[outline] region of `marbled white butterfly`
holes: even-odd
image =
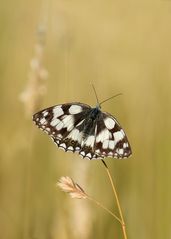
[[[78,152],[83,158],[85,157],[89,159],[102,159],[106,157],[123,158],[128,158],[131,154],[131,148],[126,135],[124,131],[114,117],[108,113],[101,111],[100,103],[94,108],[92,108],[88,105],[77,102],[69,103],[53,106],[49,108],[44,109],[33,115],[33,120],[38,127],[49,135],[58,146],[66,151]]]

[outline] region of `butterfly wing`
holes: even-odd
[[[50,107],[38,112],[37,113],[33,115],[33,120],[38,127],[39,128],[47,133],[53,140],[58,146],[66,151],[80,151],[81,147],[81,144],[83,136],[82,131],[81,133],[79,129],[91,108],[89,105],[83,104],[78,102],[74,102],[74,103],[63,104]]]
[[[107,157],[122,158],[127,158],[132,154],[130,145],[128,141],[127,137],[124,131],[120,125],[114,117],[108,113],[102,112],[98,115],[98,116],[92,123],[89,127],[89,133],[82,143],[81,146],[82,146],[80,151],[78,152],[82,155],[80,156],[86,157],[90,159],[102,159]],[[87,126],[87,121],[86,124]]]
[[[127,158],[132,154],[130,145],[128,141],[127,137],[124,131],[120,125],[114,117],[108,113],[102,112],[102,113],[98,120],[97,119],[97,124],[96,137],[94,147],[95,153],[102,157]]]

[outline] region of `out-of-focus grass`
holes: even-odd
[[[106,159],[113,173],[117,186],[126,221],[129,239],[171,238],[170,221],[171,209],[170,205],[171,195],[169,186],[171,162],[170,144],[171,140],[171,113],[170,109],[171,101],[170,91],[171,87],[171,65],[170,61],[171,41],[170,15],[171,1],[151,1],[140,3],[101,1],[61,1],[46,3],[30,1],[28,3],[17,1],[1,3],[0,16],[0,93],[1,97],[0,172],[0,237],[4,239],[19,238],[63,238],[121,238],[120,224],[114,223],[111,217],[86,202],[72,200],[55,188],[55,184],[58,178],[63,175],[69,175],[77,181],[90,193],[94,195],[111,209],[115,210],[114,199],[106,175],[99,161],[86,161],[73,154],[66,154],[55,147],[50,140],[33,125],[32,121],[25,118],[23,105],[19,100],[19,95],[26,86],[29,69],[29,62],[33,55],[37,25],[48,19],[47,28],[45,59],[45,64],[49,74],[47,94],[41,108],[64,102],[79,101],[94,105],[95,98],[89,82],[94,81],[100,101],[122,91],[123,95],[103,105],[103,109],[115,115],[128,134],[133,151],[133,156],[127,160],[121,160]]]

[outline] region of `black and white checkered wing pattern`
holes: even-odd
[[[126,134],[117,121],[113,116],[107,113],[102,112],[101,116],[100,117],[97,121],[97,125],[95,142],[94,147],[95,153],[101,155],[101,157],[106,157],[123,158],[127,158],[132,154],[130,145],[127,138]]]
[[[78,152],[82,157],[86,157],[90,159],[98,159],[108,157],[121,158],[125,158],[129,157],[131,153],[131,149],[126,135],[121,127],[114,117],[110,114],[101,112],[100,107],[92,108],[88,105],[75,102],[77,103],[71,103],[59,105],[54,106],[43,110],[33,115],[33,120],[37,126],[48,134],[58,146],[66,151]]]
[[[47,133],[53,140],[58,146],[66,151],[80,151],[81,147],[81,143],[83,135],[82,134],[76,127],[80,125],[84,120],[88,111],[92,108],[91,107],[85,104],[78,103],[76,102],[77,103],[72,103],[57,105],[43,110],[33,115],[33,120],[38,127],[39,128]]]

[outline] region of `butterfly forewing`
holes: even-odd
[[[78,152],[82,157],[86,157],[90,159],[98,159],[107,157],[122,158],[127,158],[131,153],[131,149],[126,135],[121,127],[114,117],[110,114],[101,112],[100,107],[92,108],[88,105],[75,102],[77,103],[72,103],[57,105],[43,110],[33,115],[33,120],[37,126],[51,136],[53,140],[58,146],[66,151]]]

